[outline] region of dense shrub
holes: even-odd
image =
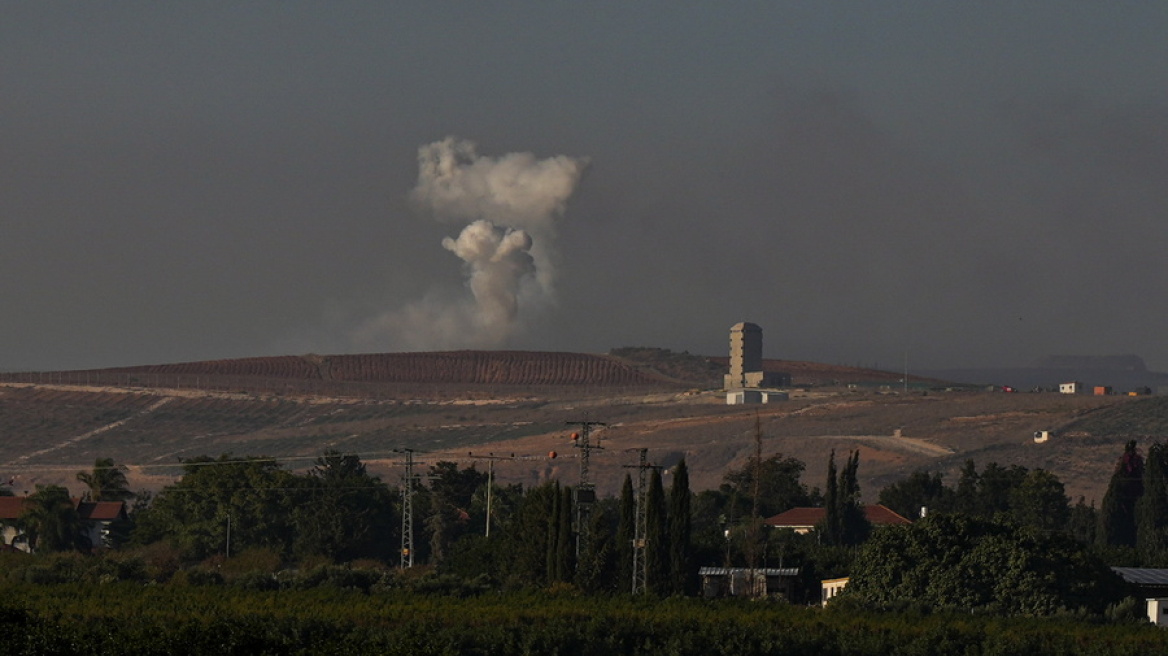
[[[121,583],[110,585],[9,586],[6,605],[0,604],[0,638],[7,654],[253,654],[563,654],[876,654],[905,655],[928,654],[1138,654],[1163,653],[1168,646],[1168,634],[1149,625],[1090,623],[1071,617],[1059,619],[1005,619],[986,615],[878,614],[852,610],[845,612],[735,600],[611,598],[532,592],[455,597],[398,590],[375,595],[329,587],[265,592],[234,587],[166,586]],[[440,577],[425,577],[431,583],[443,582]]]

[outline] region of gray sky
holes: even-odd
[[[631,3],[299,2],[12,2],[0,12],[0,370],[85,368],[264,355],[474,347],[602,352],[619,346],[657,346],[717,356],[726,352],[729,326],[749,320],[764,327],[766,357],[900,368],[907,352],[913,367],[1021,365],[1046,354],[1135,354],[1168,371],[1168,295],[1159,292],[1168,230],[1168,3],[1064,2]],[[582,168],[565,203],[534,228],[491,215],[486,238],[524,229],[535,245],[503,278],[526,287],[495,299],[506,330],[477,335],[470,314],[432,334],[414,324],[470,304],[472,264],[453,245],[474,216],[453,219],[419,196],[419,148],[451,138],[473,142],[476,161],[544,166],[559,155]]]

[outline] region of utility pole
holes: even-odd
[[[638,463],[634,465],[625,465],[626,468],[636,468],[638,472],[638,487],[636,497],[634,538],[632,546],[633,550],[632,569],[632,594],[644,594],[647,590],[647,557],[646,559],[648,506],[647,499],[647,475],[649,470],[657,467],[648,463],[647,458],[648,448],[636,448],[625,450],[638,452]]]
[[[592,450],[604,450],[599,444],[593,445],[590,438],[593,427],[608,427],[607,423],[583,420],[585,421],[565,422],[569,426],[580,426],[581,432],[572,434],[573,447],[581,449],[580,466],[580,480],[575,492],[576,558],[579,559],[589,546],[591,541],[589,517],[596,499],[595,489],[589,478],[589,468],[590,454]]]
[[[756,410],[755,443],[755,448],[752,477],[752,508],[747,555],[750,579],[749,587],[753,596],[758,597],[763,595],[759,591],[756,571],[758,564],[758,551],[761,535],[760,503],[761,449],[762,434],[761,429],[761,420]]]
[[[504,456],[495,456],[492,452],[485,456],[476,456],[472,453],[468,451],[468,457],[479,459],[484,459],[488,461],[487,503],[486,518],[485,537],[489,538],[490,534],[492,513],[493,479],[493,465],[495,460],[514,460],[516,455]]]
[[[400,561],[400,568],[404,569],[413,567],[414,542],[413,537],[413,488],[416,477],[413,472],[413,449],[393,449],[396,452],[405,454],[405,472],[402,478],[402,519]]]

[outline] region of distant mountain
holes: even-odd
[[[1089,387],[1106,386],[1120,393],[1146,388],[1155,391],[1159,388],[1168,388],[1168,373],[1153,372],[1148,370],[1142,358],[1136,355],[1085,356],[1078,355],[1049,355],[1038,359],[1029,366],[1010,368],[985,368],[941,369],[916,372],[921,374],[969,384],[1008,385],[1023,390],[1038,388],[1051,389],[1062,383],[1077,381]]]

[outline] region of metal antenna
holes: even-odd
[[[580,466],[580,480],[575,492],[576,556],[578,560],[589,546],[591,541],[589,518],[596,498],[595,489],[589,478],[589,471],[590,451],[595,450],[603,450],[598,439],[596,446],[591,443],[590,438],[593,426],[608,427],[608,423],[583,420],[585,421],[566,422],[566,426],[578,426],[582,429],[580,433],[573,433],[573,447],[581,449]]]
[[[647,561],[645,552],[647,544],[647,527],[648,505],[646,497],[647,493],[647,472],[656,467],[647,462],[647,448],[633,448],[625,451],[635,451],[639,454],[638,465],[624,465],[628,468],[636,468],[638,472],[638,488],[636,498],[635,523],[633,544],[632,575],[632,594],[646,593],[647,589]]]
[[[413,449],[405,448],[403,449],[394,449],[395,452],[404,453],[406,459],[405,472],[402,478],[402,507],[401,553],[400,569],[413,567],[414,544],[413,533],[413,490],[416,477],[413,472]]]
[[[760,490],[762,443],[761,419],[756,410],[755,445],[752,478],[752,506],[747,557],[751,580],[750,585],[752,596],[759,596],[756,571],[758,563],[758,551],[760,539]]]

